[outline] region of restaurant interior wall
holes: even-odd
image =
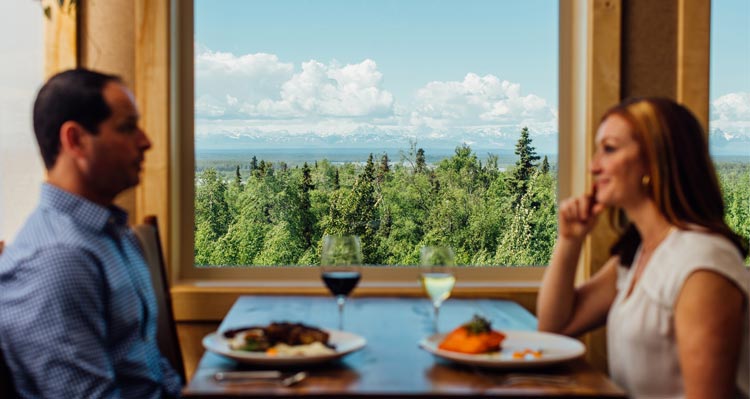
[[[5,1],[0,4],[0,52],[3,56],[0,68],[0,240],[11,241],[26,218],[36,204],[40,185],[44,177],[44,168],[37,149],[31,125],[31,107],[36,91],[44,80],[43,67],[43,26],[42,11],[36,2],[26,1]]]

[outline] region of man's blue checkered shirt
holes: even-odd
[[[127,225],[127,213],[116,207],[105,208],[48,184],[43,184],[39,204],[13,242],[0,257],[0,349],[12,373],[16,390],[22,398],[153,398],[179,395],[180,379],[159,352],[156,342],[157,308],[148,270],[135,237]]]

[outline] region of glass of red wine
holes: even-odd
[[[356,286],[361,278],[362,255],[359,237],[354,235],[335,236],[326,234],[323,238],[323,243],[321,257],[321,276],[326,286],[336,299],[339,315],[339,329],[343,331],[343,312],[346,299]]]

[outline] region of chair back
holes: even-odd
[[[160,239],[156,216],[146,216],[143,223],[134,227],[134,231],[141,244],[146,262],[148,265],[158,307],[157,344],[162,354],[185,381],[185,370],[174,319],[172,304],[164,258]]]
[[[12,376],[10,370],[5,361],[3,355],[2,350],[0,350],[0,398],[7,398],[9,399],[17,397],[12,379]]]

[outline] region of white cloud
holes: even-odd
[[[367,59],[359,63],[340,66],[334,62],[327,65],[314,60],[302,63],[300,72],[296,72],[293,64],[280,61],[276,55],[261,53],[236,56],[231,53],[217,52],[198,46],[196,50],[196,115],[206,118],[280,118],[357,117],[389,115],[393,113],[393,95],[381,87],[382,74],[373,60]]]
[[[712,101],[711,106],[711,121],[723,121],[746,122],[750,121],[750,92],[737,92],[724,95]]]
[[[342,64],[334,60],[326,63],[311,59],[298,65],[281,61],[276,55],[263,53],[239,55],[212,51],[204,47],[196,46],[196,137],[217,134],[235,137],[241,135],[256,137],[260,140],[310,141],[312,136],[324,139],[342,138],[376,140],[380,137],[390,142],[400,138],[410,137],[450,146],[464,142],[505,147],[516,140],[521,127],[528,126],[534,136],[551,142],[557,131],[557,112],[545,99],[533,94],[522,94],[521,85],[490,75],[481,76],[469,72],[462,81],[430,81],[416,91],[414,98],[397,99],[383,87],[383,76],[374,60],[366,59],[358,63]]]
[[[381,88],[382,74],[377,69],[376,63],[369,58],[360,63],[347,65],[340,67],[333,63],[326,65],[314,60],[302,63],[302,71],[283,84],[279,101],[268,101],[259,103],[258,112],[274,114],[274,113],[319,116],[348,117],[379,116],[393,114],[393,97],[391,93]]]
[[[546,131],[552,125],[556,125],[557,113],[544,99],[532,94],[522,96],[520,84],[502,80],[492,75],[481,76],[469,72],[462,81],[430,82],[417,92],[417,106],[411,115],[411,122],[417,125],[425,125],[439,130],[453,126],[474,126],[492,124],[511,126],[529,125],[532,129]]]
[[[281,62],[276,55],[263,53],[249,54],[239,56],[225,52],[215,52],[200,46],[196,46],[195,66],[196,86],[196,115],[204,117],[225,117],[238,116],[241,112],[242,105],[246,103],[255,103],[269,98],[274,99],[279,98],[279,91],[284,82],[292,77],[294,70],[293,64]]]

